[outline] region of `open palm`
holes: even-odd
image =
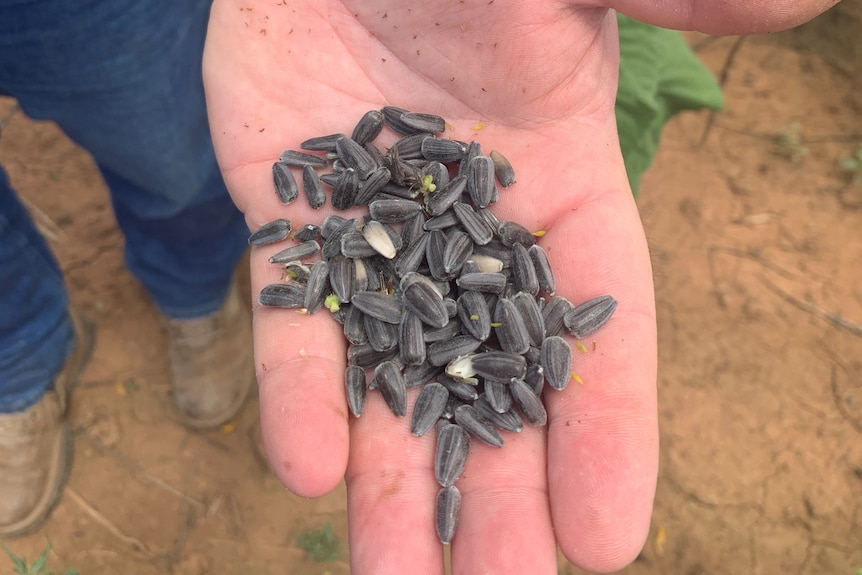
[[[323,1],[255,3],[224,0],[214,4],[204,64],[209,110],[216,151],[228,186],[251,229],[282,216],[298,225],[322,222],[330,206],[314,212],[302,199],[286,207],[279,203],[272,187],[271,165],[281,152],[312,136],[349,131],[364,112],[387,105],[443,115],[451,126],[444,135],[502,151],[514,164],[519,183],[501,192],[495,214],[547,233],[541,240],[556,272],[558,293],[575,303],[608,293],[620,300],[614,319],[586,343],[588,353],[575,352],[575,368],[585,384],[545,393],[549,426],[506,435],[502,451],[475,441],[459,487],[463,495],[460,524],[451,549],[455,573],[556,573],[555,543],[573,562],[594,571],[620,568],[638,553],[647,532],[657,470],[655,318],[650,267],[643,233],[622,165],[613,115],[618,59],[614,16],[604,9],[575,8],[561,2],[464,0],[460,2]],[[417,439],[409,433],[409,423],[391,414],[379,394],[372,394],[362,418],[349,417],[344,392],[345,342],[339,326],[322,312],[309,317],[288,311],[255,307],[255,351],[264,439],[273,470],[290,490],[303,496],[318,496],[332,489],[343,476],[348,482],[351,562],[354,573],[443,573],[443,557],[434,524],[433,434]],[[280,270],[266,261],[278,246],[251,250],[252,292],[279,279]]]

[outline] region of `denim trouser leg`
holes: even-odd
[[[70,137],[93,155],[108,185],[118,222],[126,238],[125,252],[128,265],[166,315],[176,318],[199,317],[216,311],[225,299],[234,267],[245,250],[248,231],[242,217],[229,198],[215,161],[207,123],[200,67],[210,0],[91,0],[75,2],[64,0],[0,0],[0,92],[14,96],[30,118],[55,120]],[[11,192],[0,196],[0,302],[17,313],[0,315],[0,412],[22,409],[37,400],[50,382],[21,363],[38,363],[54,374],[70,351],[71,334],[64,312],[67,298],[52,257],[24,215],[17,218]],[[23,237],[53,268],[53,290],[33,291],[32,286],[45,281],[45,272],[34,270],[31,260],[14,249],[14,239]],[[60,345],[44,345],[52,337],[63,339]]]

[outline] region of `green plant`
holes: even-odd
[[[46,569],[46,562],[51,549],[50,542],[45,549],[29,566],[27,560],[17,555],[4,544],[0,541],[0,546],[10,558],[14,567],[14,575],[58,575],[53,571]],[[74,567],[68,567],[63,575],[81,575]]]
[[[663,126],[677,113],[687,110],[709,109],[720,110],[724,104],[721,88],[713,75],[700,61],[678,32],[645,24],[618,14],[620,45],[620,62],[619,83],[615,107],[621,150],[632,191],[637,195],[641,176],[651,164],[657,151]]]
[[[862,185],[862,145],[860,145],[852,156],[844,156],[840,158],[840,163],[843,169],[850,172],[853,184],[858,185]],[[857,573],[857,575],[862,575],[862,568]]]
[[[802,126],[799,122],[792,122],[786,126],[774,137],[774,141],[777,146],[776,153],[794,163],[809,153],[808,148],[802,144],[801,134]]]
[[[331,523],[327,523],[323,528],[309,530],[301,534],[297,538],[297,545],[306,552],[307,557],[316,562],[332,562],[337,561],[340,557],[340,551],[341,543],[339,538],[334,534],[334,530]]]

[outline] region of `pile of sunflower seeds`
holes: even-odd
[[[309,223],[294,231],[286,218],[270,222],[252,234],[248,243],[260,246],[292,238],[299,242],[273,255],[269,262],[284,266],[285,281],[264,287],[259,296],[260,304],[316,312],[326,307],[341,325],[349,342],[345,386],[348,405],[355,418],[362,414],[368,390],[379,389],[394,416],[407,415],[407,387],[422,386],[410,417],[410,432],[421,437],[436,425],[435,476],[441,488],[436,498],[436,528],[441,541],[449,544],[456,530],[461,499],[456,483],[464,468],[472,438],[502,448],[502,431],[520,433],[524,423],[543,427],[548,419],[541,397],[545,382],[557,391],[565,388],[572,377],[572,350],[565,333],[582,340],[606,323],[618,305],[613,296],[601,296],[576,306],[555,293],[555,279],[546,253],[529,230],[511,221],[500,222],[488,208],[498,199],[499,190],[516,182],[511,164],[496,150],[484,156],[480,144],[436,137],[446,129],[443,117],[390,107],[366,112],[350,135],[334,134],[308,139],[299,146],[305,151],[286,150],[273,167],[275,190],[282,203],[289,204],[300,195],[294,170],[301,171],[302,188],[312,209],[320,209],[329,199],[335,211],[367,205],[368,214],[359,220],[330,215],[319,226]],[[384,154],[372,143],[386,126],[403,136]]]

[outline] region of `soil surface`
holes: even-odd
[[[639,203],[652,253],[658,303],[661,467],[651,533],[640,557],[623,574],[808,574],[855,575],[862,566],[862,199],[862,184],[853,185],[838,161],[862,145],[860,82],[834,64],[828,51],[807,51],[789,33],[743,39],[688,36],[705,62],[724,79],[727,107],[721,114],[687,113],[667,126],[655,165],[644,178]],[[70,403],[77,458],[61,502],[41,531],[6,543],[16,553],[31,560],[52,543],[48,566],[59,573],[72,565],[83,575],[108,573],[202,575],[347,573],[345,488],[313,501],[293,496],[280,485],[254,449],[258,407],[254,398],[230,425],[203,434],[186,430],[173,412],[164,337],[152,304],[122,263],[122,238],[116,227],[105,187],[89,156],[69,142],[53,124],[28,121],[9,100],[0,100],[0,122],[8,119],[0,139],[0,160],[56,251],[68,281],[72,302],[97,322],[99,333],[94,357]],[[296,543],[298,535],[329,524],[343,543],[339,561],[315,564]],[[582,573],[561,559],[560,574]],[[0,553],[0,572],[11,572],[11,562]]]

